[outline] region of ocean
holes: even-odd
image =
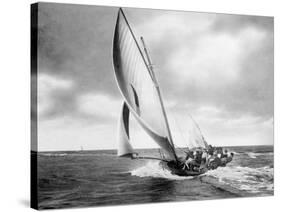
[[[261,196],[269,196],[274,194],[273,151],[273,146],[244,146],[242,147],[227,147],[227,149],[235,153],[234,160],[225,167],[220,167],[215,170],[209,171],[203,175],[195,177],[181,177],[173,175],[167,170],[164,169],[160,166],[158,161],[140,160],[134,160],[123,158],[117,158],[115,150],[50,152],[38,152],[38,199],[39,209],[46,209],[100,206],[126,204],[134,204],[160,202],[201,200]],[[158,149],[146,149],[144,150],[139,150],[140,155],[153,156],[159,156]]]

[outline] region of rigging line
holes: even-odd
[[[176,161],[178,161],[178,159],[175,151],[174,146],[173,140],[170,128],[168,121],[168,118],[165,109],[163,100],[161,94],[159,85],[152,67],[151,65],[152,63],[147,50],[143,37],[141,37],[141,39],[144,49],[145,54],[149,63],[149,67],[148,67],[151,73],[152,79],[155,85],[156,91],[157,91],[160,103],[163,115],[165,120],[167,132],[168,132],[168,137],[169,143],[170,143],[172,148],[171,149],[174,154]]]
[[[191,114],[188,113],[189,116],[194,123],[197,128],[198,128],[200,133],[202,136],[203,137],[202,133],[199,126],[195,121],[191,115]]]
[[[201,136],[203,140],[203,141],[207,143],[205,139],[199,126],[197,123],[189,113],[187,113],[190,117],[193,122],[199,131]]]

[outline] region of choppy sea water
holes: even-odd
[[[107,205],[178,201],[198,200],[256,196],[266,196],[273,195],[274,191],[273,156],[273,146],[253,146],[249,147],[227,147],[236,154],[233,161],[225,167],[221,167],[215,170],[209,171],[205,175],[194,177],[181,177],[173,175],[167,170],[160,167],[158,161],[136,160],[117,158],[115,150],[64,152],[42,152],[38,153],[38,187],[39,209],[100,206]],[[159,156],[158,150],[154,149],[141,150],[141,155]]]

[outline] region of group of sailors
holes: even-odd
[[[220,147],[212,147],[210,144],[207,148],[203,149],[197,149],[189,150],[189,148],[186,152],[185,150],[186,156],[184,159],[183,168],[182,167],[183,170],[194,171],[199,171],[203,169],[207,169],[212,170],[217,168],[220,166],[224,166],[228,163],[231,162],[234,156],[234,153]]]

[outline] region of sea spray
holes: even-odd
[[[268,191],[273,190],[273,168],[268,166],[263,167],[259,168],[255,168],[236,166],[238,167],[233,166],[229,167],[219,167],[218,169],[209,171],[202,176],[207,176],[212,177],[217,179],[219,183],[227,184],[237,189],[242,190],[253,193],[256,193],[264,191]],[[204,179],[202,180],[206,182],[209,180],[205,178],[201,178]]]
[[[131,171],[131,175],[133,176],[144,177],[163,178],[174,180],[186,180],[194,178],[191,176],[184,177],[182,176],[173,175],[169,170],[162,167],[158,161],[150,161],[143,166],[142,166]]]

